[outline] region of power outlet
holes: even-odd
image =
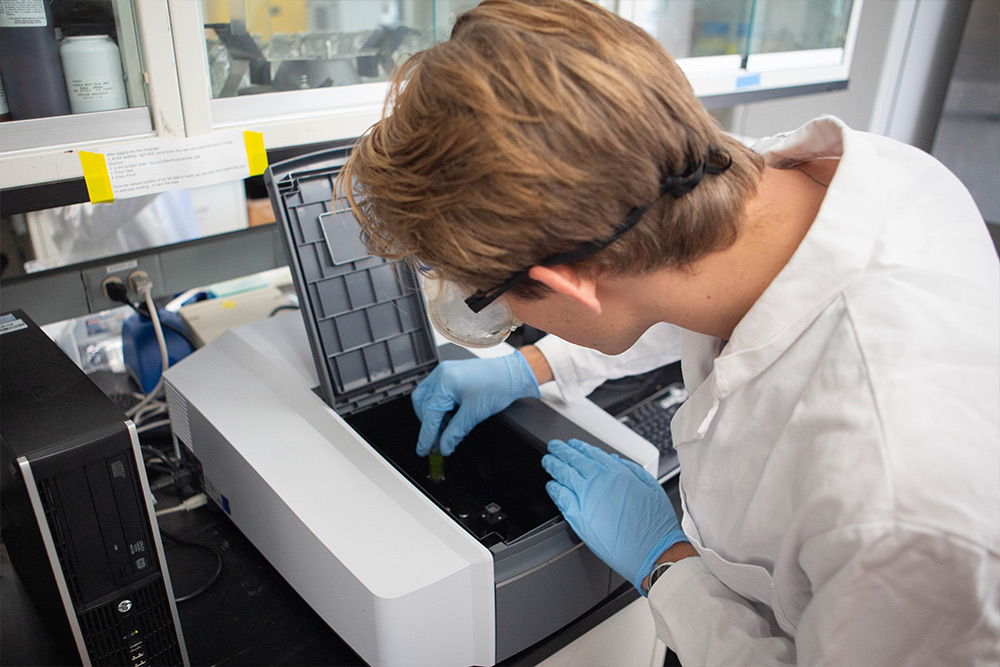
[[[101,289],[104,296],[110,300],[118,302],[118,300],[113,296],[112,291],[119,291],[124,289],[124,283],[120,276],[112,275],[104,279],[101,284]]]
[[[139,281],[149,281],[149,276],[147,272],[138,268],[137,270],[131,272],[128,277],[129,288],[132,292],[139,293],[140,289]]]
[[[161,269],[157,255],[129,260],[114,264],[93,266],[81,272],[90,312],[95,312],[121,306],[122,302],[109,299],[107,292],[107,286],[119,282],[129,290],[129,299],[138,300],[133,284],[141,275],[152,281],[155,289],[163,284],[161,277]]]

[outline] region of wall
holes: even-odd
[[[995,0],[974,0],[971,9],[935,138],[932,153],[955,173],[969,189],[987,222],[994,223],[991,230],[1000,244],[1000,174],[1000,39],[1000,3]]]

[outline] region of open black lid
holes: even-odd
[[[370,256],[360,238],[360,229],[343,197],[333,198],[333,184],[347,157],[349,149],[336,149],[294,158],[269,166],[264,178],[284,240],[324,399],[342,416],[353,413],[397,395],[409,393],[437,363],[437,352],[415,271],[409,265]]]

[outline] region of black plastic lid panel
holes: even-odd
[[[411,391],[437,362],[437,353],[414,270],[407,265],[370,256],[359,237],[360,230],[344,198],[331,201],[335,179],[347,155],[345,150],[320,152],[273,165],[264,176],[280,224],[317,369],[324,399],[343,416]]]

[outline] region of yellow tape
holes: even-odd
[[[90,200],[92,204],[103,203],[109,203],[115,201],[104,154],[80,151],[79,155]]]
[[[247,156],[251,176],[262,174],[266,169],[268,165],[268,161],[264,145],[262,133],[250,131],[244,131],[244,137]]]

